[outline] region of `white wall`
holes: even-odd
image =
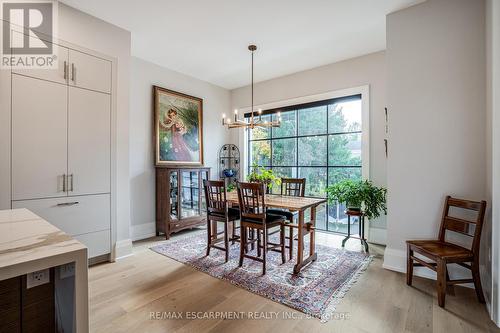
[[[389,157],[387,170],[389,195],[388,206],[387,245],[383,267],[400,271],[406,271],[406,239],[436,238],[438,232],[444,197],[448,194],[459,197],[480,200],[487,198],[486,183],[486,139],[485,10],[484,1],[454,0],[431,0],[427,2],[387,15],[387,82],[389,117]],[[483,275],[485,288],[489,290],[489,280]]]
[[[488,196],[492,204],[491,224],[486,232],[492,236],[488,238],[489,243],[484,244],[484,249],[492,251],[491,263],[487,263],[491,269],[491,302],[490,313],[494,321],[500,326],[500,291],[499,287],[500,283],[500,3],[495,0],[487,0],[487,99],[488,121],[488,139],[492,141],[488,146]]]
[[[255,105],[265,104],[280,101],[354,87],[370,85],[370,177],[377,185],[386,186],[386,160],[384,147],[385,129],[385,117],[384,113],[386,89],[385,78],[385,56],[383,51],[324,66],[300,72],[255,84]],[[232,103],[232,109],[250,106],[250,87],[246,86],[231,91]],[[381,217],[371,225],[380,230],[372,230],[373,235],[376,231],[381,242],[385,242],[385,231],[379,228],[385,228],[385,217]],[[234,130],[233,142],[237,144],[238,139]]]
[[[205,165],[212,168],[211,172],[212,178],[217,177],[217,154],[221,146],[226,143],[230,143],[230,132],[221,125],[221,114],[230,112],[230,94],[228,90],[156,65],[132,56],[131,70],[130,121],[131,125],[130,138],[130,170],[131,198],[130,202],[131,212],[131,235],[134,240],[153,236],[155,231],[155,173],[154,166],[153,135],[152,85],[157,85],[162,87],[198,97],[203,98],[203,119],[204,159]]]

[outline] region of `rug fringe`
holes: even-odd
[[[358,281],[361,276],[366,270],[372,261],[373,261],[374,255],[369,255],[363,262],[360,266],[347,281],[343,284],[341,288],[333,294],[325,309],[322,313],[320,318],[321,323],[326,323],[332,318],[337,306],[354,284]]]

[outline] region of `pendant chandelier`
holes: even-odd
[[[238,111],[236,108],[234,111],[234,121],[230,121],[232,120],[228,118],[227,119],[225,114],[222,115],[222,125],[227,126],[228,129],[235,128],[248,128],[252,129],[256,127],[265,128],[276,127],[280,127],[281,123],[281,116],[279,112],[277,114],[277,120],[274,121],[262,120],[262,109],[258,109],[257,113],[258,117],[254,115],[254,77],[253,73],[254,63],[254,51],[258,48],[254,45],[249,45],[248,48],[251,52],[251,103],[250,116],[249,121],[242,120],[238,118]]]

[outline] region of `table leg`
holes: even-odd
[[[310,237],[310,249],[309,253],[311,257],[312,256],[315,254],[315,229],[310,229],[309,227]],[[312,207],[311,208],[311,221],[310,226],[314,227],[315,226],[316,216],[316,206]]]
[[[304,212],[302,209],[298,214],[298,245],[297,250],[298,248],[297,259],[297,263],[294,267],[294,274],[296,274],[299,272],[302,265],[303,259],[303,245],[304,241],[303,237],[304,231],[303,233],[304,223]]]
[[[298,246],[298,250],[297,263],[294,267],[293,274],[298,274],[303,267],[312,261],[315,261],[317,258],[317,254],[315,251],[315,242],[314,238],[315,228],[309,228],[305,230],[306,226],[304,224],[304,211],[299,211],[299,225]],[[311,242],[310,247],[310,255],[305,259],[303,259],[303,252],[304,236],[305,231],[311,235],[310,238]],[[316,210],[316,206],[311,207],[311,221],[307,226],[315,226]]]

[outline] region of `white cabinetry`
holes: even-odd
[[[67,86],[43,80],[13,74],[12,81],[12,175],[12,200],[18,200],[51,197],[66,195],[64,180],[67,168]]]
[[[111,154],[112,62],[97,56],[62,46],[55,45],[58,49],[59,70],[12,70],[12,148],[12,208],[27,208],[85,244],[89,249],[89,258],[109,254],[111,249]]]
[[[70,65],[69,72],[69,83],[70,85],[107,93],[111,93],[111,62],[102,59],[88,54],[72,50],[69,51],[69,61]]]
[[[70,195],[75,195],[110,192],[110,143],[111,139],[110,132],[110,95],[73,87],[69,87],[68,151],[68,175],[69,179],[68,191]]]

